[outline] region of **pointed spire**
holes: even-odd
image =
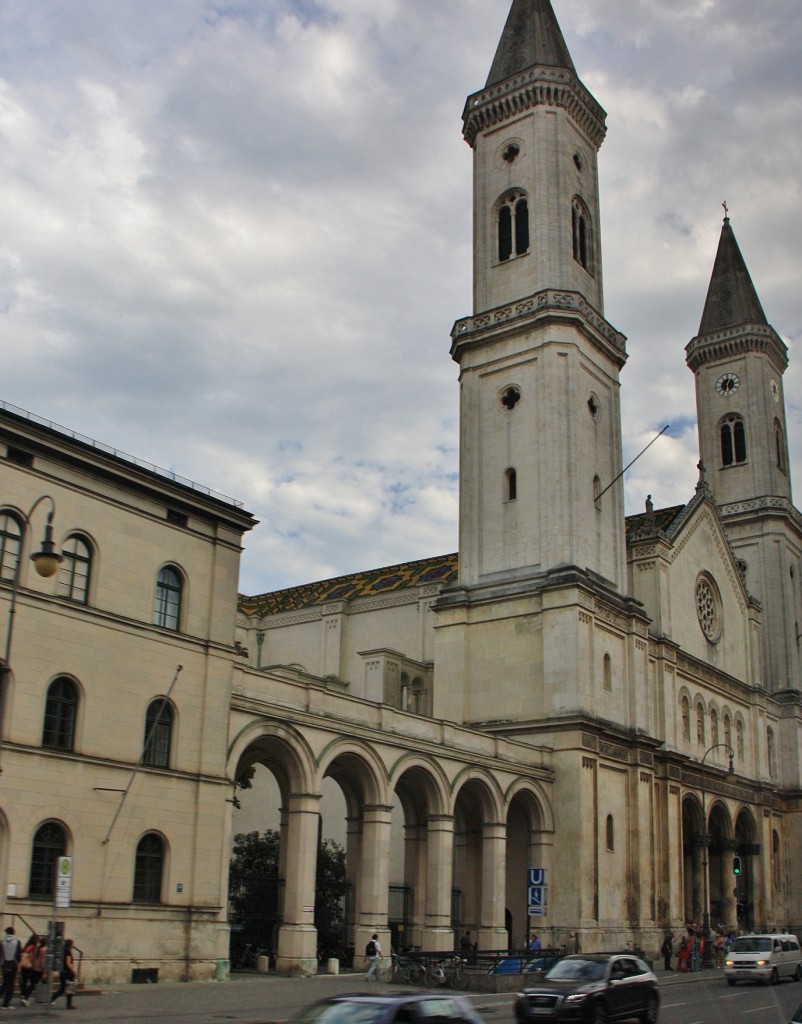
[[[724,219],[717,253],[698,335],[703,335],[742,324],[767,324],[766,317],[730,224],[728,212]]]
[[[534,66],[543,66],[561,68],[576,74],[574,66],[551,4],[550,0],[514,0],[486,84],[488,88]]]

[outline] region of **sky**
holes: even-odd
[[[458,369],[449,356],[451,326],[471,311],[471,153],[460,134],[465,97],[484,86],[511,0],[4,0],[0,6],[0,399],[236,498],[261,521],[246,538],[240,590],[251,594],[457,550]],[[608,112],[608,135],[600,154],[605,317],[628,337],[629,360],[621,375],[625,464],[667,423],[671,429],[627,472],[627,512],[641,512],[648,492],[658,507],[686,501],[693,494],[698,456],[693,380],[683,350],[698,329],[727,200],[731,222],[769,320],[791,349],[785,386],[793,478],[802,486],[802,203],[802,2],[786,0],[552,0],[580,78]]]

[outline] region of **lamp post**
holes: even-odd
[[[714,750],[725,747],[729,756],[729,762],[726,775],[727,781],[732,781],[735,777],[733,762],[734,756],[734,749],[727,743],[717,743],[709,747],[705,752],[701,760],[701,780],[703,823],[704,831],[701,836],[703,853],[703,923],[704,949],[702,966],[708,968],[712,965],[712,953],[710,941],[710,910],[708,872],[709,862],[708,853],[711,837],[708,828],[706,805],[705,772],[705,762],[708,755]]]
[[[27,515],[21,515],[22,522],[19,540],[19,549],[15,566],[10,597],[3,661],[0,665],[0,749],[3,741],[5,704],[8,678],[10,674],[10,661],[17,599],[19,588],[22,557],[26,536],[34,513],[40,504],[45,501],[50,502],[50,510],[47,517],[44,536],[40,550],[30,556],[39,575],[45,578],[53,577],[64,557],[55,550],[52,525],[55,512],[55,501],[50,495],[45,494],[36,499]]]

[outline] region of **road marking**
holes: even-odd
[[[769,1010],[775,1010],[778,1008],[773,1004],[769,1005],[752,1009],[742,1010],[742,1014],[745,1015],[749,1013],[753,1013],[762,1012]]]

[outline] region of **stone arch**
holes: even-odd
[[[735,852],[741,859],[741,874],[735,878],[738,925],[741,929],[754,929],[756,920],[762,920],[762,907],[757,905],[758,882],[761,870],[758,826],[752,810],[748,806],[742,805],[735,816],[734,838],[735,842]]]
[[[317,772],[314,755],[305,737],[296,729],[283,723],[259,720],[247,724],[230,742],[228,752],[228,770],[231,778],[235,779],[241,771],[257,763],[262,763],[275,775],[283,800],[292,792],[299,793],[316,791]]]
[[[466,766],[452,783],[454,815],[453,900],[452,922],[456,936],[466,929],[477,935],[478,948],[493,949],[506,948],[510,942],[505,924],[503,890],[504,877],[502,869],[505,855],[507,830],[504,799],[497,782],[488,772],[474,766]]]
[[[451,855],[453,840],[453,818],[450,812],[450,789],[446,775],[435,758],[420,754],[403,753],[391,767],[389,775],[396,802],[394,809],[391,854],[394,871],[390,877],[389,908],[389,924],[394,948],[400,949],[411,946],[427,949],[451,949],[453,944],[450,917]]]
[[[700,921],[703,915],[703,862],[704,856],[703,837],[706,833],[705,817],[700,800],[695,793],[686,793],[682,801],[682,831],[684,920],[689,921]]]
[[[554,829],[552,808],[545,792],[536,781],[517,777],[507,788],[505,793],[506,807],[506,849],[505,908],[511,931],[511,948],[523,948],[528,945],[530,927],[540,932],[549,925],[548,912],[548,883],[552,876],[553,865],[552,860]],[[538,909],[544,912],[530,917],[528,910],[528,873],[531,868],[544,870],[543,882],[536,887],[534,897],[542,901]]]
[[[708,831],[710,835],[710,845],[708,851],[708,868],[710,911],[711,924],[715,928],[721,925],[728,929],[736,927],[736,909],[732,881],[732,859],[735,849],[733,824],[729,809],[723,800],[714,798],[708,808]]]

